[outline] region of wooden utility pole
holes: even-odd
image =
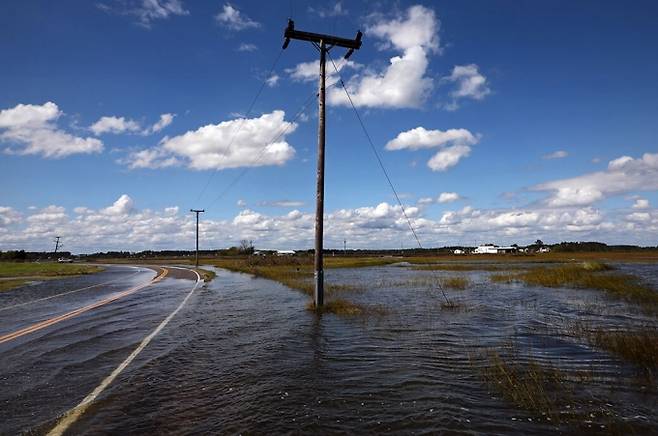
[[[198,268],[199,266],[199,213],[203,213],[206,211],[204,210],[200,210],[190,209],[190,212],[192,212],[196,214],[196,244],[195,263],[195,267]]]
[[[56,246],[55,247],[54,253],[56,256],[60,243],[61,236],[56,236],[55,239]]]
[[[295,39],[312,42],[320,53],[320,58],[318,122],[318,150],[316,196],[315,248],[314,258],[315,274],[315,283],[314,302],[316,308],[322,307],[324,298],[323,243],[324,182],[325,156],[325,90],[326,68],[326,54],[335,46],[343,47],[350,49],[343,58],[347,59],[352,55],[353,51],[360,48],[362,33],[358,31],[355,39],[348,39],[327,35],[295,30],[293,20],[289,20],[284,33],[285,41],[283,45],[283,49],[287,48],[291,39]]]

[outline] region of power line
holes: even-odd
[[[293,119],[275,136],[262,147],[259,151],[256,159],[243,169],[209,205],[212,206],[218,201],[234,186],[235,186],[240,179],[242,179],[250,169],[258,164],[264,155],[268,146],[277,141],[288,132],[295,122],[303,114],[313,98],[318,95],[315,91],[305,101]]]
[[[372,150],[383,173],[407,222],[408,225],[420,249],[423,249],[422,244],[403,205],[388,173],[370,135],[348,91],[332,57],[329,53],[329,58],[339,78],[339,82],[341,85],[355,114]],[[442,287],[440,287],[441,292],[448,305],[450,302]]]
[[[234,142],[252,111],[255,104],[267,84],[267,81],[271,76],[283,53],[283,49],[281,49],[272,64],[267,74],[263,80],[256,94],[250,104],[246,113],[242,119],[241,117],[240,123],[234,132],[228,145],[228,149],[232,146]],[[210,175],[206,183],[194,203],[198,203],[205,193],[211,182],[217,170],[210,173]]]
[[[371,148],[384,175],[399,205],[411,231],[420,249],[424,248],[423,247],[419,238],[408,216],[396,190],[381,159],[371,138],[369,133],[366,128],[359,113],[356,108],[348,91],[342,79],[339,74],[339,81],[353,109]],[[337,73],[340,74],[333,60],[330,55],[330,59]]]
[[[287,133],[295,122],[305,113],[306,109],[311,102],[313,98],[318,96],[318,94],[315,90],[304,102],[290,123],[279,133],[269,141],[259,150],[257,158],[252,162],[250,166],[244,168],[208,206],[212,206],[227,194],[237,183],[243,177],[261,160],[267,147],[271,144],[275,142]],[[325,87],[327,90],[334,86],[338,86],[339,80]],[[338,68],[338,72],[342,71],[347,63],[345,59],[340,68]]]

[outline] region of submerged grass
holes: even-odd
[[[658,309],[658,293],[650,287],[642,283],[637,277],[627,274],[605,272],[613,269],[609,266],[599,262],[585,262],[576,264],[568,264],[549,268],[541,267],[515,274],[494,274],[490,276],[491,281],[509,283],[513,281],[522,281],[528,285],[550,287],[566,287],[585,288],[601,290],[624,300],[641,305],[650,310]]]
[[[464,290],[470,284],[470,280],[465,277],[456,276],[451,277],[445,277],[439,278],[439,286],[444,289],[449,289]]]
[[[605,434],[644,434],[646,430],[643,422],[630,422],[621,416],[608,399],[600,399],[592,395],[590,389],[591,383],[599,381],[592,369],[564,370],[550,362],[542,361],[527,355],[522,355],[513,340],[499,348],[486,350],[476,359],[469,357],[473,366],[477,360],[484,360],[485,366],[478,369],[482,379],[489,388],[517,407],[537,415],[537,420],[543,419],[556,425],[556,429],[566,430],[570,433],[580,430],[587,430],[591,431],[593,427],[603,429]]]
[[[577,337],[584,339],[592,345],[602,349],[636,366],[648,380],[654,380],[658,374],[658,328],[654,326],[645,326],[622,330],[613,330],[598,327],[594,328],[583,323],[577,323],[570,329],[570,333]]]
[[[276,257],[272,256],[264,257],[253,256],[248,258],[234,259],[222,259],[211,262],[217,266],[234,271],[246,273],[279,282],[290,288],[298,290],[310,296],[313,295],[314,289],[312,257]],[[361,287],[345,284],[330,283],[325,281],[324,287],[327,300],[319,310],[310,302],[307,309],[323,313],[331,313],[343,316],[352,316],[382,314],[387,311],[380,306],[366,306],[355,303],[343,298],[332,297],[337,293],[360,291]]]
[[[410,269],[422,271],[468,271],[516,271],[530,268],[530,266],[512,265],[514,264],[501,265],[482,263],[445,263],[441,264],[415,265]]]
[[[360,304],[341,298],[332,298],[324,303],[321,308],[316,307],[314,301],[309,301],[306,306],[307,310],[319,313],[329,313],[341,316],[385,315],[389,312],[386,307],[379,305],[366,305]]]
[[[545,414],[553,420],[557,421],[561,419],[560,410],[571,403],[570,387],[568,388],[565,375],[555,367],[539,363],[531,359],[520,360],[518,355],[506,356],[495,350],[488,350],[485,356],[488,365],[482,370],[482,377],[488,385],[506,399],[518,407],[533,412]]]
[[[195,271],[200,275],[204,282],[206,282],[206,283],[211,281],[216,277],[216,273],[213,271],[208,270],[200,268],[196,268]]]

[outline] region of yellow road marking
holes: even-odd
[[[163,272],[151,281],[134,287],[115,295],[55,317],[45,320],[24,328],[8,334],[0,336],[0,344],[7,342],[42,329],[68,319],[72,318],[88,311],[113,302],[128,295],[132,294],[144,288],[160,281],[168,274],[167,268],[162,268]]]
[[[121,280],[125,279],[126,277],[122,277],[120,278],[101,283],[65,292],[38,299],[32,300],[26,302],[20,303],[10,306],[0,308],[0,311],[4,311],[31,304],[38,302],[44,301],[63,296],[102,286]],[[130,278],[135,275],[139,274],[140,270],[127,277]]]
[[[201,281],[201,277],[196,271],[192,270],[197,276],[197,281],[192,289],[176,309],[161,322],[155,330],[145,337],[136,349],[108,376],[104,379],[98,387],[88,395],[76,406],[65,413],[57,424],[48,434],[48,436],[60,436],[64,434],[69,427],[79,419],[93,402],[116,378],[136,357],[150,342],[171,320],[181,309],[189,299],[197,288]],[[176,268],[180,270],[186,268]]]

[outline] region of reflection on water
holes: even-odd
[[[386,304],[391,313],[363,320],[326,315],[320,318],[304,310],[307,297],[273,282],[219,270],[217,278],[201,292],[140,360],[74,427],[75,432],[241,433],[330,432],[411,432],[552,433],[556,425],[531,412],[521,411],[487,388],[479,374],[484,361],[470,359],[477,350],[500,346],[512,338],[525,354],[570,371],[587,370],[600,376],[586,386],[588,398],[605,403],[616,415],[616,420],[640,423],[643,427],[658,430],[655,392],[627,382],[628,365],[573,338],[555,335],[556,330],[573,320],[587,320],[603,326],[645,322],[655,324],[655,320],[638,313],[629,314],[629,307],[593,290],[528,289],[519,284],[491,284],[485,272],[421,272],[402,267],[389,266],[364,269],[329,270],[326,278],[335,283],[364,284],[369,290],[347,295],[356,302]],[[420,276],[466,274],[472,285],[465,291],[448,291],[451,298],[464,304],[465,310],[441,311],[441,294],[426,287],[401,287],[401,281]],[[561,430],[599,430],[609,423],[591,419]],[[636,265],[624,267],[625,271],[656,278],[656,265]]]

